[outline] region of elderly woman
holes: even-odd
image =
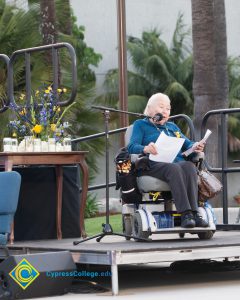
[[[180,129],[173,123],[168,121],[171,109],[170,100],[166,94],[157,93],[150,97],[145,109],[144,113],[152,118],[147,118],[135,121],[133,125],[133,131],[128,148],[129,153],[134,154],[150,154],[157,155],[157,150],[155,144],[156,141],[162,131],[168,136],[185,138],[185,140],[181,149],[172,163],[149,161],[150,169],[143,171],[142,175],[147,175],[152,176],[167,182],[170,187],[177,211],[181,214],[181,227],[187,228],[200,227],[207,227],[208,223],[204,220],[198,212],[198,195],[197,172],[196,167],[191,161],[185,161],[182,152],[194,146],[194,152],[202,152],[204,148],[204,144],[196,143],[190,140],[182,134]],[[158,119],[153,117],[160,113],[163,118],[159,121],[155,121]]]

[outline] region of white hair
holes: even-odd
[[[162,93],[158,93],[154,94],[150,97],[144,111],[145,116],[146,115],[152,115],[155,109],[153,108],[160,102],[169,102],[170,105],[170,101],[171,102],[168,96]]]

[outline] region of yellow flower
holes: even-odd
[[[56,124],[50,124],[51,131],[55,132],[56,130]]]
[[[181,136],[180,132],[176,131],[178,132],[175,132],[176,137],[178,138],[182,137]]]
[[[37,96],[39,94],[39,90],[36,90],[35,95]]]
[[[20,100],[23,100],[25,98],[25,94],[21,94],[20,96]]]
[[[63,88],[63,92],[66,93],[67,91],[67,89],[65,88]]]
[[[46,94],[49,94],[50,92],[49,88],[48,90],[47,88],[45,91]]]
[[[61,93],[63,91],[61,90],[63,89],[59,88],[57,89],[58,93]]]
[[[24,108],[18,113],[21,115],[26,115],[26,109]]]
[[[33,127],[32,131],[36,133],[37,134],[41,133],[42,130],[42,128],[43,130],[42,125],[37,124]]]
[[[16,132],[13,132],[12,137],[17,137],[17,136]]]
[[[48,88],[49,91],[52,91],[52,87],[50,85]]]

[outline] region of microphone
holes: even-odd
[[[158,122],[162,120],[163,119],[163,115],[160,113],[155,114],[153,117],[151,117],[153,121],[154,122]]]

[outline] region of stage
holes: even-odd
[[[196,235],[186,234],[185,239],[180,239],[177,234],[163,234],[153,235],[153,242],[143,242],[127,241],[123,238],[116,236],[107,236],[99,243],[93,240],[74,246],[72,242],[77,239],[47,240],[31,241],[15,242],[14,245],[9,245],[9,251],[11,255],[63,251],[69,250],[72,255],[74,262],[78,264],[110,266],[112,275],[111,277],[112,291],[112,295],[117,295],[119,291],[118,274],[118,267],[121,265],[129,265],[172,262],[181,261],[207,259],[223,259],[228,258],[239,259],[240,247],[240,235],[238,231],[220,231],[215,233],[211,240],[199,240]],[[2,249],[1,258],[3,258],[6,254]]]

